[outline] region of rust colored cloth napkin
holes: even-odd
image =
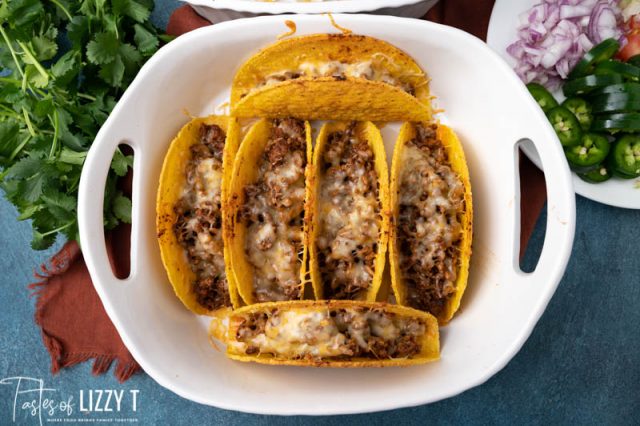
[[[95,290],[78,246],[75,242],[69,242],[51,260],[49,266],[41,266],[42,271],[35,274],[39,281],[30,286],[37,297],[35,321],[41,328],[44,343],[51,356],[52,370],[55,374],[62,368],[90,359],[94,359],[93,374],[106,372],[115,360],[115,376],[122,382],[141,369],[126,348],[106,313]],[[439,4],[430,11],[425,18],[434,21],[460,28],[484,39],[494,0],[441,0]],[[528,159],[522,156],[520,165],[521,175],[521,250],[522,254],[546,199],[544,176]],[[112,266],[116,276],[122,277],[128,275],[129,259],[124,253],[129,253],[130,226],[122,226],[107,235],[107,244]],[[177,36],[210,23],[194,12],[189,6],[185,5],[177,9],[170,18],[167,28],[169,34]]]

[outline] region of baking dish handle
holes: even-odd
[[[513,209],[515,222],[513,238],[513,267],[518,281],[527,284],[534,284],[553,277],[553,282],[559,282],[561,278],[559,271],[564,271],[570,256],[573,243],[575,228],[575,195],[572,181],[572,177],[558,140],[550,125],[538,130],[534,136],[517,140],[514,151],[515,196],[514,203],[517,208]],[[519,146],[524,143],[533,143],[540,157],[541,168],[545,175],[547,198],[547,217],[546,230],[543,247],[535,271],[528,273],[521,270],[519,261],[520,257],[520,182],[518,162],[519,158]]]
[[[109,298],[118,293],[118,289],[126,287],[119,285],[128,280],[115,278],[108,256],[105,239],[103,211],[105,191],[105,187],[113,156],[119,145],[126,144],[133,147],[137,156],[138,152],[136,148],[131,142],[137,139],[134,134],[136,127],[125,128],[107,123],[99,132],[86,158],[80,179],[78,201],[78,222],[81,246],[84,258],[93,281],[99,281],[112,289],[108,294],[100,291],[100,286],[95,287],[102,298]],[[138,162],[138,158],[134,157],[134,170]],[[118,120],[109,120],[110,123],[114,123]],[[134,266],[132,257],[131,272]],[[135,208],[136,201],[134,196],[133,203]]]

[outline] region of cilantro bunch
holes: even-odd
[[[44,0],[0,0],[0,185],[9,201],[15,205],[20,213],[19,220],[31,219],[33,228],[32,248],[45,249],[53,243],[59,232],[69,239],[78,240],[77,217],[77,192],[82,166],[93,139],[113,108],[117,100],[142,65],[158,48],[162,38],[148,20],[154,3],[149,0]],[[107,182],[104,213],[106,229],[111,229],[121,222],[130,223],[131,201],[116,188],[117,177],[125,175],[132,164],[132,158],[117,150]]]

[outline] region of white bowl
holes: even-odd
[[[188,3],[202,16],[214,23],[235,19],[272,14],[310,14],[333,13],[354,13],[363,12],[375,14],[422,18],[432,6],[436,4],[439,0],[337,0],[302,2],[293,0],[272,2],[252,0],[183,0]]]
[[[486,381],[510,360],[526,340],[554,292],[568,261],[574,235],[575,207],[570,174],[555,135],[546,118],[509,67],[481,41],[460,30],[420,20],[364,15],[335,15],[336,22],[358,33],[382,38],[407,51],[430,75],[438,107],[446,109],[446,121],[456,129],[466,150],[474,197],[474,243],[469,286],[459,313],[443,331],[441,360],[427,365],[405,368],[341,370],[270,366],[233,362],[211,347],[207,337],[207,318],[188,313],[173,293],[161,263],[155,228],[155,199],[162,160],[174,135],[187,120],[184,109],[195,115],[211,114],[228,97],[232,76],[240,64],[262,46],[270,44],[285,28],[282,17],[264,17],[233,21],[193,31],[166,45],[143,67],[99,133],[87,157],[80,184],[79,225],[85,259],[97,291],[109,315],[131,353],[149,375],[166,388],[193,401],[234,410],[271,414],[331,414],[368,412],[422,404],[449,397]],[[107,259],[102,226],[103,190],[112,154],[119,143],[128,143],[135,150],[133,188],[131,271],[129,279],[117,280],[113,275]],[[547,174],[548,214],[546,239],[536,271],[527,275],[518,268],[519,216],[519,189],[517,147],[525,137],[535,142]],[[300,33],[335,32],[326,16],[300,15],[293,17]],[[394,126],[384,127],[387,152],[392,151]]]
[[[517,28],[519,24],[518,16],[536,4],[541,0],[497,0],[493,9],[489,25],[487,40],[488,45],[498,53],[508,63],[513,66],[517,62],[506,51],[507,46],[517,40]],[[612,206],[634,209],[640,209],[640,190],[636,187],[640,183],[640,179],[623,179],[615,177],[603,183],[593,184],[584,181],[573,173],[573,182],[576,193],[595,201]],[[540,168],[540,159],[535,150],[525,145],[522,151]],[[554,94],[559,101],[564,99],[562,93],[558,90]]]

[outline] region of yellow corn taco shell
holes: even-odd
[[[382,281],[385,264],[389,227],[389,213],[390,215],[388,173],[385,150],[382,137],[378,128],[371,122],[358,122],[355,127],[355,134],[360,138],[367,141],[372,150],[374,158],[374,167],[378,180],[378,200],[380,208],[380,213],[378,217],[378,230],[377,249],[374,264],[373,278],[363,299],[370,302],[375,301]],[[311,192],[310,197],[310,217],[309,258],[311,279],[316,299],[336,298],[326,294],[320,269],[318,241],[322,232],[322,221],[329,211],[328,206],[323,208],[321,200],[321,193],[324,181],[323,167],[323,155],[329,147],[328,139],[333,132],[345,130],[352,123],[348,122],[329,122],[322,127],[317,138],[313,159],[313,167],[310,183]],[[354,213],[361,210],[354,206]]]
[[[164,160],[160,178],[160,183],[157,195],[156,218],[157,234],[162,260],[170,281],[177,296],[188,309],[195,313],[210,315],[214,313],[198,303],[192,285],[195,275],[190,266],[183,248],[176,237],[173,228],[177,218],[174,208],[180,199],[186,182],[186,168],[191,158],[190,147],[198,142],[200,128],[203,124],[219,126],[225,133],[226,137],[223,155],[223,170],[221,186],[221,193],[222,205],[226,204],[228,197],[230,173],[223,172],[232,165],[238,145],[238,125],[235,119],[223,116],[210,116],[205,118],[196,118],[187,123],[172,142]],[[226,266],[226,273],[230,299],[234,307],[240,306],[233,275]],[[229,255],[225,243],[224,256],[226,265],[228,264]],[[224,236],[224,222],[223,224],[223,240]]]
[[[443,125],[437,125],[436,138],[442,141],[452,170],[458,177],[464,188],[464,211],[457,216],[462,229],[462,236],[457,244],[458,256],[454,292],[447,300],[442,310],[436,315],[440,324],[446,324],[454,315],[460,306],[460,302],[467,285],[469,265],[471,253],[473,212],[471,188],[469,174],[462,145],[452,129]],[[407,143],[416,136],[415,124],[405,123],[401,129],[394,151],[391,174],[391,198],[392,220],[389,245],[389,256],[392,287],[397,303],[408,306],[407,295],[407,289],[400,263],[398,243],[397,219],[399,215],[399,206],[400,182],[403,166],[402,155]]]
[[[227,227],[228,243],[231,265],[239,293],[245,303],[250,304],[255,303],[254,285],[255,269],[250,263],[245,250],[248,228],[239,218],[239,214],[245,202],[245,188],[249,185],[254,184],[259,177],[260,163],[271,134],[274,124],[273,120],[262,119],[253,125],[242,142],[234,163],[231,175],[230,198]],[[307,182],[309,177],[312,149],[311,128],[309,123],[305,121],[306,155],[306,164],[304,172],[305,180],[305,213],[306,215],[309,192]],[[303,249],[300,268],[300,297],[303,297],[305,284],[307,280],[307,244],[308,234],[306,218],[303,222]]]
[[[282,117],[293,116],[303,119],[326,119],[388,121],[401,120],[426,121],[431,119],[431,113],[428,78],[415,61],[403,51],[384,41],[362,35],[344,34],[315,34],[281,40],[262,50],[242,65],[234,78],[231,95],[232,114],[241,117]]]
[[[232,359],[244,362],[255,362],[263,364],[345,368],[407,366],[425,363],[439,359],[439,334],[437,320],[430,314],[402,306],[367,302],[331,300],[333,301],[296,301],[264,303],[247,306],[232,312],[221,312],[213,318],[210,327],[211,335],[227,344],[226,355]],[[386,341],[396,338],[411,329],[415,330],[410,355],[396,356],[382,353],[380,347],[370,346],[369,356],[341,354],[339,347],[345,344],[347,337],[338,332],[334,319],[338,310],[361,314],[360,320],[366,319],[369,324],[375,324],[375,316],[366,318],[366,315],[381,314],[392,319],[393,327],[388,322],[384,328],[378,327],[375,339]],[[279,315],[278,321],[274,321],[260,332],[264,337],[259,337],[262,347],[249,349],[254,343],[243,341],[243,322],[251,316],[270,318],[274,315]],[[404,324],[404,333],[398,333],[403,321],[412,321],[414,327]],[[363,335],[363,343],[369,345],[375,344],[370,341],[371,337]],[[314,340],[304,338],[314,331],[318,333]],[[309,355],[308,345],[312,345],[315,356]],[[415,327],[420,322],[421,326]]]

